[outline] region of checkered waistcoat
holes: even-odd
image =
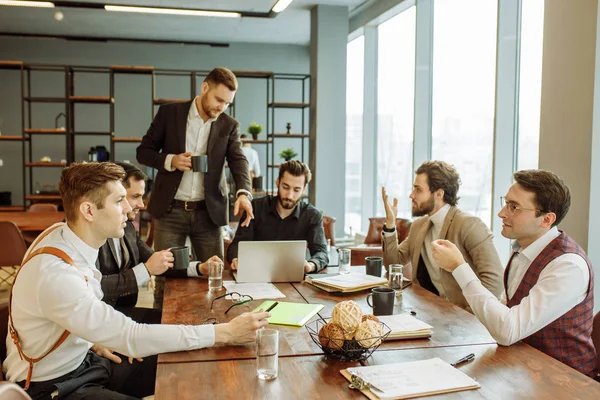
[[[593,322],[593,309],[594,303],[593,292],[594,282],[591,264],[585,253],[577,243],[562,231],[559,236],[549,243],[532,263],[525,274],[514,295],[508,302],[509,308],[518,305],[529,293],[531,289],[537,282],[541,272],[552,260],[564,254],[573,253],[580,255],[586,261],[589,272],[589,283],[586,296],[582,302],[548,325],[523,340],[526,343],[564,363],[590,377],[595,377],[598,373],[596,353],[591,337]],[[505,288],[507,287],[508,267],[504,274]]]

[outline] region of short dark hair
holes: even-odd
[[[457,195],[461,183],[459,175],[453,165],[443,161],[426,161],[416,170],[416,174],[427,174],[428,185],[432,193],[440,189],[444,190],[444,202],[452,206],[456,205],[459,199]]]
[[[78,210],[81,203],[84,199],[91,202],[99,209],[103,209],[106,198],[110,194],[106,184],[112,181],[121,181],[126,175],[122,167],[110,162],[94,162],[90,163],[74,163],[62,170],[61,177],[59,183],[59,192],[61,196],[65,213],[65,216],[68,221],[75,221],[78,217]]]
[[[556,226],[562,221],[569,211],[571,200],[570,190],[559,176],[550,171],[542,170],[523,170],[515,172],[513,175],[515,182],[525,189],[526,191],[534,193],[534,198],[535,206],[541,210],[535,213],[538,217],[544,213],[552,212],[556,215],[556,219],[552,226]]]
[[[126,174],[122,181],[123,186],[126,188],[130,188],[129,178],[132,177],[136,181],[146,180],[147,176],[140,168],[135,165],[125,162],[114,162],[118,165],[123,168]]]
[[[304,163],[300,161],[296,160],[291,160],[281,164],[279,170],[279,174],[278,178],[280,182],[285,172],[287,172],[296,177],[304,175],[305,179],[305,185],[309,183],[311,180],[312,175],[309,167]]]
[[[209,72],[209,73],[203,81],[211,84],[211,83],[216,85],[221,84],[225,85],[229,90],[233,91],[237,91],[238,87],[238,82],[236,77],[234,73],[230,70],[222,67],[218,67]]]

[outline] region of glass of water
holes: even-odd
[[[279,331],[275,329],[270,329],[262,328],[257,331],[256,342],[257,368],[257,375],[259,379],[266,380],[276,379],[278,375],[278,365]]]
[[[389,264],[389,287],[395,290],[396,294],[396,297],[400,297],[402,294],[403,267],[402,264]]]
[[[208,281],[208,286],[210,291],[219,291],[223,286],[223,281],[222,276],[224,265],[223,267],[223,262],[217,261],[208,261],[208,270],[209,274]]]
[[[350,270],[351,250],[349,249],[341,248],[343,249],[338,249],[339,271],[339,273],[344,274],[350,274]]]

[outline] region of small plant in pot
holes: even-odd
[[[287,148],[283,150],[282,150],[279,155],[282,158],[286,161],[289,161],[298,155],[297,154],[292,148]]]
[[[262,126],[259,124],[255,122],[251,122],[253,123],[250,123],[247,129],[248,133],[252,134],[253,140],[257,140],[258,134],[260,134],[262,130]]]

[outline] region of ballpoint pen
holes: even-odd
[[[270,312],[274,307],[278,305],[278,302],[276,301],[264,312]]]
[[[457,367],[459,365],[463,363],[468,362],[474,359],[475,357],[476,356],[472,353],[462,358],[451,364],[453,367]]]

